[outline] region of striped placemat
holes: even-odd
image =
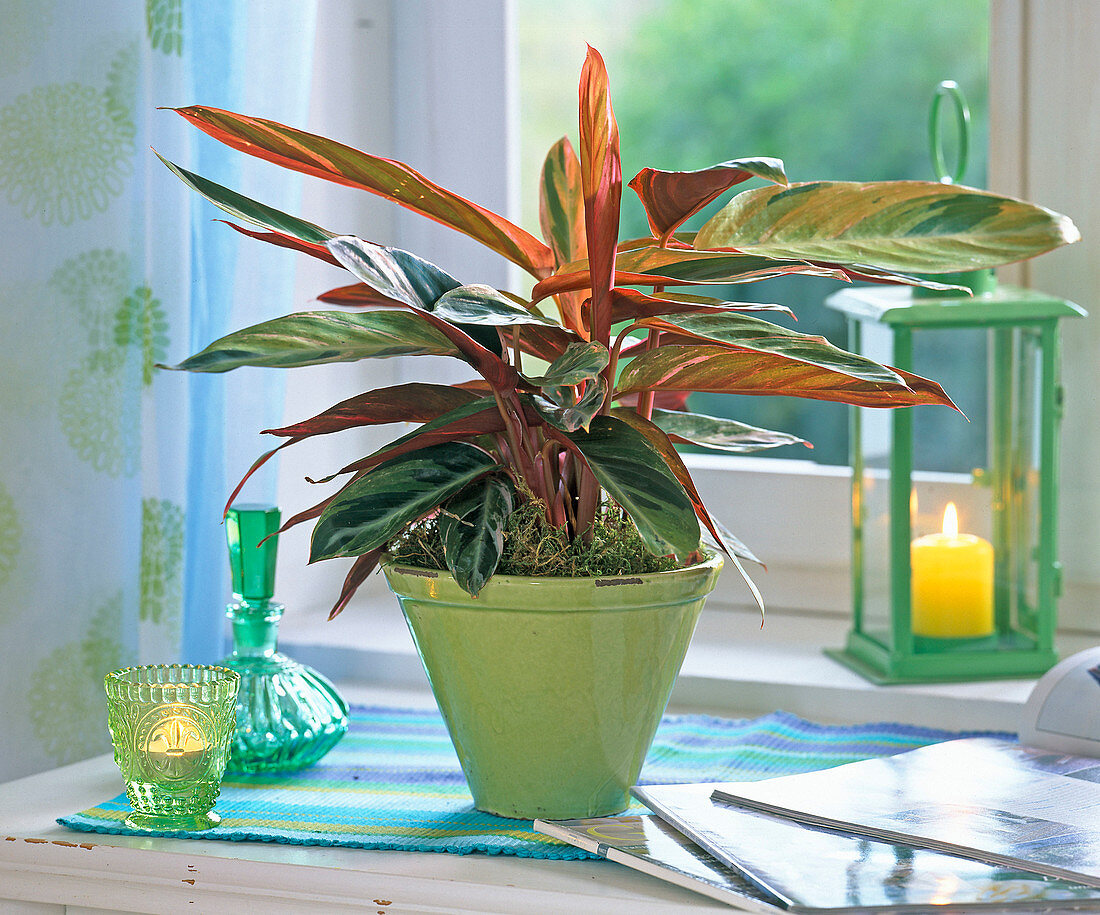
[[[440,715],[435,711],[371,707],[352,708],[348,734],[318,765],[290,775],[235,776],[225,782],[216,808],[223,818],[219,827],[196,833],[161,833],[128,829],[123,821],[131,809],[125,794],[57,821],[77,831],[137,835],[159,834],[190,838],[462,853],[481,852],[564,859],[590,857],[584,852],[533,831],[531,823],[492,816],[476,811]],[[745,780],[809,771],[875,756],[889,755],[960,735],[953,732],[894,724],[872,724],[840,727],[815,724],[781,711],[753,720],[732,720],[696,715],[664,717],[648,756],[639,782],[647,784]]]

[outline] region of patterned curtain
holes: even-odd
[[[293,310],[291,260],[239,245],[236,233],[215,221],[221,214],[189,192],[161,165],[151,150],[237,188],[261,183],[265,201],[298,212],[300,185],[269,166],[247,164],[158,107],[201,103],[306,124],[315,5],[299,0],[102,0],[3,0],[0,36],[0,625],[0,781],[107,751],[103,674],[134,662],[215,661],[222,655],[222,613],[227,593],[221,506],[232,482],[259,450],[258,438],[239,435],[282,419],[278,380],[252,376],[238,395],[223,377],[195,377],[155,369],[155,364],[177,362],[229,329]],[[271,478],[250,495],[271,498]]]

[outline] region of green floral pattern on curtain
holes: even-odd
[[[151,45],[167,54],[181,54],[182,46],[182,7],[181,0],[146,0],[146,15],[147,31]]]
[[[15,568],[20,550],[22,537],[22,526],[12,496],[0,482],[0,587],[10,578]]]
[[[177,627],[182,597],[182,568],[184,544],[184,516],[182,507],[167,500],[145,499],[142,506],[140,593],[140,620]]]
[[[0,189],[25,218],[38,218],[45,227],[57,223],[68,225],[106,211],[112,200],[120,196],[133,169],[135,129],[130,110],[119,107],[118,100],[127,98],[125,88],[113,95],[101,88],[73,81],[35,87],[0,109]]]
[[[97,606],[80,635],[49,652],[37,663],[27,685],[35,692],[36,700],[30,710],[33,735],[54,764],[67,764],[104,751],[104,743],[98,728],[89,725],[103,720],[101,689],[73,689],[73,684],[89,684],[102,681],[103,673],[134,662],[133,654],[117,636],[123,624],[123,600],[120,592]]]
[[[229,480],[197,477],[188,463],[197,441],[232,418],[191,415],[190,379],[154,367],[193,350],[192,327],[211,320],[211,308],[193,274],[194,231],[232,232],[211,220],[212,213],[158,162],[149,147],[165,150],[186,165],[195,155],[195,139],[181,119],[157,108],[194,103],[192,81],[203,62],[188,58],[187,16],[220,42],[247,32],[251,49],[257,20],[272,16],[279,32],[256,52],[257,83],[298,99],[308,93],[308,56],[312,48],[312,3],[286,0],[254,5],[238,0],[100,0],[91,14],[83,0],[5,0],[0,33],[0,398],[5,444],[0,450],[0,734],[0,781],[108,751],[103,676],[120,665],[173,661],[181,656],[189,525],[186,509],[195,486],[220,497]],[[259,305],[291,311],[291,299],[269,284]],[[204,598],[202,625],[221,629],[223,607]],[[202,563],[198,574],[216,585],[225,572]],[[255,287],[246,260],[225,259]],[[235,473],[244,459],[218,454]],[[220,534],[216,511],[204,524]],[[274,73],[305,91],[279,86]],[[239,315],[214,315],[215,319],[238,324]],[[274,104],[272,116],[295,117]]]

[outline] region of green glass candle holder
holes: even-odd
[[[219,794],[235,727],[236,698],[241,677],[235,672],[221,667],[193,665],[149,665],[112,671],[104,678],[108,702],[108,719],[115,759],[125,781],[128,799],[135,811],[126,818],[127,827],[163,831],[208,829],[221,821],[213,809]]]

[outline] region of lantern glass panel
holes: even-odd
[[[917,654],[972,647],[972,637],[988,638],[996,628],[996,603],[995,570],[1005,544],[997,542],[991,469],[997,461],[991,451],[989,392],[991,367],[989,331],[983,328],[926,327],[913,330],[913,370],[920,375],[936,378],[965,414],[939,407],[912,409],[913,465],[909,506],[909,540],[913,545],[944,537],[952,525],[959,536],[959,545],[945,549],[944,554],[969,550],[966,541],[977,537],[977,547],[993,553],[993,561],[974,574],[982,586],[962,587],[958,604],[943,607],[931,620],[920,608],[928,603],[917,595],[928,594],[929,586],[922,584],[915,570],[910,591],[910,627],[915,637],[912,650]],[[958,584],[946,575],[931,588],[945,593]],[[954,506],[954,519],[949,519],[949,506]]]
[[[853,439],[859,449],[858,458],[862,484],[859,489],[854,514],[858,525],[856,546],[860,554],[855,566],[862,574],[861,587],[857,587],[857,625],[866,636],[889,650],[891,646],[891,621],[892,617],[890,465],[894,447],[892,411],[872,408],[854,408],[855,429]],[[857,349],[863,354],[883,364],[894,365],[894,336],[890,328],[883,325],[852,323],[849,333],[858,338]]]
[[[1033,642],[1037,637],[1041,555],[1039,496],[1041,450],[1042,367],[1040,330],[1029,327],[997,332],[1001,337],[1001,345],[1009,349],[1007,356],[1013,370],[1008,376],[1012,385],[1011,428],[1007,434],[1005,536],[1016,546],[1009,559],[999,571],[1005,593],[1006,612],[1011,626]]]
[[[902,366],[923,377],[936,380],[954,401],[963,415],[946,407],[922,407],[913,410],[914,437],[913,446],[913,471],[970,473],[976,468],[989,467],[989,333],[985,328],[943,327],[915,328],[912,335],[912,366]]]

